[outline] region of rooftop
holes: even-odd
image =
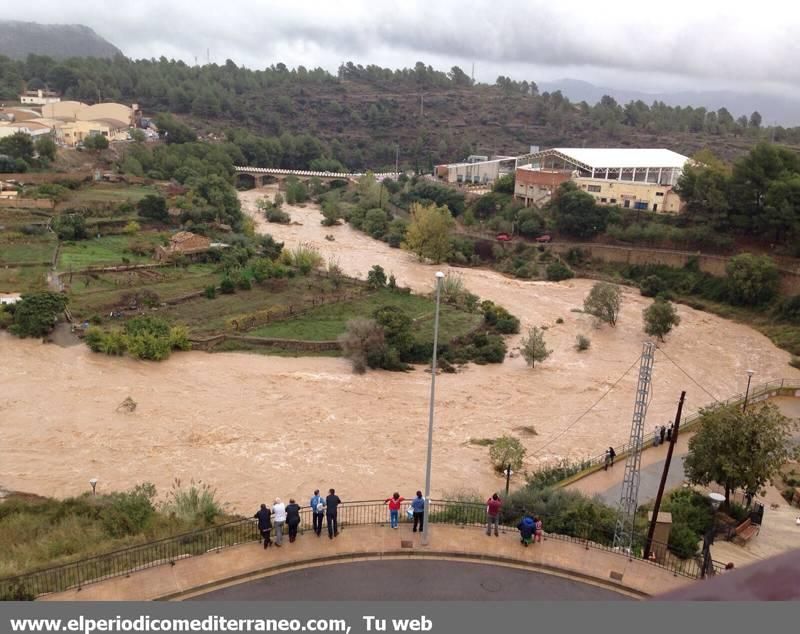
[[[558,153],[576,162],[585,164],[589,168],[648,168],[675,168],[682,169],[689,158],[685,156],[664,148],[633,149],[629,148],[554,148],[531,155],[532,158]]]

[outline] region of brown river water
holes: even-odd
[[[278,496],[306,502],[313,489],[335,487],[343,500],[386,497],[396,490],[407,497],[424,485],[430,375],[422,366],[409,373],[374,371],[356,377],[345,360],[333,358],[283,358],[241,353],[179,353],[158,364],[93,355],[84,346],[62,347],[0,335],[0,488],[60,496],[88,491],[90,478],[99,478],[98,492],[124,488],[150,480],[164,493],[175,478],[201,480],[214,486],[233,511],[254,512],[257,504]],[[589,414],[575,422],[638,359],[643,339],[641,312],[651,301],[626,288],[618,327],[594,329],[589,317],[570,310],[579,307],[593,282],[581,279],[558,283],[515,280],[487,270],[459,269],[469,291],[502,304],[521,318],[523,325],[547,325],[546,340],[553,353],[549,360],[531,371],[517,354],[500,365],[468,366],[457,374],[438,375],[432,486],[434,495],[473,489],[487,495],[505,484],[490,468],[487,448],[470,444],[468,439],[519,435],[528,450],[526,469],[561,458],[593,455],[628,438],[638,368],[633,368]],[[713,400],[687,374],[717,399],[745,389],[747,368],[755,370],[755,382],[779,378],[800,378],[800,372],[788,366],[789,355],[753,329],[679,305],[682,323],[661,346],[683,371],[657,351],[647,429],[671,419],[681,390],[687,390],[686,413]],[[303,242],[314,244],[326,258],[335,258],[347,273],[363,277],[374,263],[395,274],[399,283],[421,292],[432,290],[436,268],[345,226],[322,228],[317,206],[287,207],[296,225],[274,225],[258,220],[258,228],[291,245]],[[573,347],[578,332],[591,337],[591,349],[579,354]],[[252,213],[262,190],[240,194],[245,208]],[[128,395],[139,404],[134,413],[116,409]],[[522,426],[533,426],[538,435],[523,434]]]

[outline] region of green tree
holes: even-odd
[[[522,339],[520,347],[521,353],[523,357],[531,368],[534,368],[536,362],[544,362],[551,354],[553,350],[548,350],[544,338],[544,332],[540,329],[532,326],[529,330],[527,335]]]
[[[790,458],[792,430],[796,428],[796,423],[784,416],[774,404],[766,404],[759,407],[752,404],[745,413],[739,405],[719,406],[700,410],[700,424],[695,434],[689,441],[689,452],[685,460],[684,468],[689,482],[706,486],[713,481],[725,488],[726,506],[729,502],[731,490],[741,489],[755,494],[777,471]]]
[[[156,124],[161,134],[166,140],[168,144],[179,144],[193,142],[197,140],[196,134],[186,125],[181,122],[170,114],[161,114],[156,119]]]
[[[372,290],[377,290],[385,287],[387,282],[387,277],[382,266],[378,265],[374,265],[367,274],[367,284]]]
[[[411,208],[411,220],[407,228],[403,247],[420,257],[429,259],[437,264],[448,258],[451,248],[450,234],[455,222],[448,208],[444,206],[414,204]]]
[[[84,139],[83,143],[85,148],[91,150],[99,152],[108,148],[109,146],[109,142],[107,137],[101,134],[92,134]]]
[[[378,308],[374,311],[373,316],[374,320],[383,328],[385,342],[389,348],[394,349],[401,360],[406,358],[414,342],[412,328],[413,322],[410,316],[399,307],[389,305]]]
[[[148,194],[141,199],[137,204],[137,212],[143,217],[159,221],[167,221],[169,216],[165,197],[155,194]]]
[[[736,304],[752,306],[762,305],[770,301],[777,295],[779,286],[779,275],[776,264],[768,256],[745,253],[731,258],[726,266],[728,291],[732,302]]]
[[[34,143],[35,150],[39,157],[48,161],[55,161],[57,148],[55,143],[50,136],[40,136]]]
[[[34,151],[34,144],[30,135],[23,132],[17,132],[13,134],[0,139],[0,153],[29,163],[32,160]]]
[[[507,435],[504,435],[493,442],[489,450],[490,459],[496,471],[501,473],[510,466],[512,470],[519,471],[522,467],[524,458],[526,454],[526,449],[518,439]]]
[[[618,318],[621,306],[622,291],[619,287],[613,284],[598,282],[592,288],[584,301],[584,311],[602,322],[607,323],[613,327],[615,326]]]
[[[701,224],[706,224],[715,229],[724,230],[728,228],[729,224],[731,173],[728,167],[708,151],[702,151],[693,157],[694,163],[686,163],[676,185],[675,190],[684,202],[686,206],[685,212],[687,217]]]
[[[71,213],[67,212],[53,218],[51,225],[60,240],[69,241],[86,239],[88,236],[85,219],[83,215],[79,213]]]
[[[15,306],[13,324],[9,329],[12,333],[20,337],[43,337],[52,331],[59,315],[63,312],[67,304],[66,296],[58,293],[50,292],[39,292],[41,293],[24,294],[21,299]]]
[[[361,229],[372,237],[378,239],[382,239],[388,230],[388,220],[386,212],[382,209],[376,208],[367,211]]]
[[[680,318],[673,304],[668,301],[657,299],[647,308],[643,310],[644,329],[646,334],[652,336],[657,336],[662,342],[665,336],[676,326],[680,324]]]
[[[551,204],[551,208],[554,214],[556,227],[562,233],[583,239],[591,238],[605,230],[608,216],[608,208],[596,204],[594,197],[578,188],[573,182],[567,181],[558,188],[556,196]]]

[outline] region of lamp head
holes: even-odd
[[[438,271],[435,275],[437,279],[443,279],[445,276],[444,272]]]
[[[89,482],[93,487],[97,485],[98,479],[96,478],[91,478]]]
[[[749,369],[745,371],[747,372],[745,373],[749,376],[747,377],[752,377],[754,374],[754,370],[750,369]]]

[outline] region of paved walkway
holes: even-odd
[[[339,564],[284,573],[210,592],[191,599],[201,601],[216,601],[267,600],[272,601],[313,600],[423,601],[428,600],[443,601],[574,600],[631,600],[628,596],[607,588],[553,575],[516,568],[486,564],[450,561],[406,560],[389,561],[379,560]]]
[[[621,485],[624,474],[624,457],[616,461],[614,466],[607,471],[600,470],[570,484],[566,488],[580,491],[589,495],[599,495],[607,504],[616,505],[620,500]],[[646,449],[642,455],[641,475],[639,497],[641,503],[655,498],[664,466],[668,448],[667,443]],[[676,444],[668,477],[666,491],[675,488],[685,480],[683,462],[688,452],[688,442],[693,434],[691,430],[686,433],[679,434]],[[770,400],[787,416],[793,418],[800,418],[800,399],[791,397],[777,397]],[[795,434],[795,441],[800,443],[800,429]]]
[[[391,560],[396,559],[457,560],[515,567],[530,571],[556,575],[618,591],[627,591],[635,596],[648,596],[678,588],[693,581],[647,562],[629,559],[624,555],[575,543],[551,539],[527,548],[521,546],[516,532],[506,532],[497,537],[487,537],[481,529],[442,525],[432,526],[429,547],[423,547],[405,523],[398,531],[385,526],[361,526],[344,529],[336,539],[317,538],[312,532],[301,535],[295,543],[265,550],[260,544],[251,543],[181,560],[86,586],[81,590],[72,590],[45,597],[41,600],[136,600],[181,599],[266,576],[335,563],[357,560]],[[307,594],[302,598],[311,599],[317,598]]]

